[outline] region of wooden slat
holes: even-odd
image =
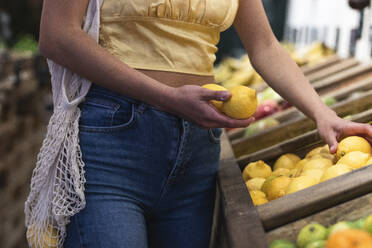
[[[354,82],[365,78],[372,75],[372,64],[363,65],[365,64],[354,67],[353,67],[342,72],[336,74],[314,83],[313,86],[319,93],[320,94],[328,93],[330,90],[344,86],[346,86]]]
[[[303,133],[311,130],[315,128],[315,123],[310,119],[303,115],[286,122],[282,123],[278,126],[272,128],[248,137],[237,139],[232,141],[232,146],[236,157],[239,157],[243,155],[252,153],[270,146],[274,145],[287,139],[295,137]],[[372,89],[362,94],[359,98],[353,99],[348,99],[335,104],[331,108],[341,117],[363,111],[372,107]]]
[[[267,231],[291,222],[309,215],[363,195],[372,192],[372,166],[368,166],[362,168],[324,182],[318,184],[300,191],[285,196],[257,207],[261,219],[265,229]]]
[[[371,209],[372,201],[372,193],[368,194],[346,202],[304,218],[293,222],[275,229],[267,233],[266,237],[269,243],[277,239],[285,239],[296,243],[297,236],[301,229],[305,226],[313,222],[316,222],[323,225],[327,227],[340,221],[354,221],[360,218],[368,216],[372,213]]]
[[[341,61],[341,58],[337,57],[339,56],[335,54],[333,55],[328,56],[321,61],[315,64],[302,66],[301,68],[302,72],[306,75],[313,73],[320,70],[324,68],[332,65]]]
[[[220,168],[218,174],[218,181],[217,185],[220,201],[220,211],[219,218],[223,219],[218,223],[223,226],[220,230],[219,236],[225,236],[216,239],[217,234],[214,237],[214,241],[215,247],[246,248],[248,243],[251,247],[263,248],[267,248],[268,246],[264,237],[265,233],[257,211],[252,202],[241,175],[240,169],[236,163],[228,140],[226,134],[224,133],[221,140],[221,153]],[[218,232],[218,228],[214,228],[214,232]]]
[[[344,71],[342,70],[350,69],[350,68],[358,65],[359,63],[359,61],[354,58],[350,58],[345,60],[344,60],[318,71],[311,74],[307,75],[308,80],[311,82],[315,82],[335,74]]]

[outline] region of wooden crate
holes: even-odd
[[[290,233],[302,228],[304,224],[312,220],[322,219],[328,213],[328,220],[341,220],[343,216],[339,215],[332,217],[332,213],[337,211],[345,206],[355,206],[355,202],[359,199],[364,202],[372,200],[372,166],[368,166],[352,172],[321,183],[306,189],[277,199],[256,207],[252,207],[252,203],[244,182],[240,173],[247,163],[261,159],[271,164],[281,155],[288,152],[295,153],[302,157],[310,150],[317,146],[324,144],[321,140],[316,130],[310,132],[247,156],[234,160],[228,139],[224,135],[222,144],[221,169],[218,176],[219,206],[216,211],[216,223],[220,224],[219,232],[214,229],[213,247],[268,247],[268,242],[279,237],[293,240],[298,232]],[[361,122],[368,122],[372,120],[372,109],[352,116],[352,121]],[[358,218],[362,216],[356,216],[350,208],[349,215]],[[334,221],[325,222],[321,224],[330,224]],[[234,242],[230,242],[233,238]]]

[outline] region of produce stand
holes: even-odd
[[[294,153],[302,157],[314,148],[324,144],[315,128],[315,124],[293,108],[272,115],[283,122],[279,126],[271,128],[247,138],[242,137],[244,130],[233,133],[223,134],[222,139],[222,152],[218,177],[218,201],[212,238],[212,247],[268,247],[269,243],[277,239],[284,239],[295,242],[297,235],[302,228],[313,221],[328,226],[339,221],[354,220],[371,214],[370,205],[372,201],[372,166],[368,166],[329,180],[258,206],[253,206],[252,202],[241,173],[245,166],[250,162],[261,160],[272,166],[274,161],[284,153]],[[358,64],[324,78],[320,79],[312,84],[317,91],[324,96],[334,97],[339,102],[331,106],[340,116],[348,116],[351,121],[366,123],[372,121],[372,65]],[[320,73],[325,67],[312,71]],[[354,92],[362,92],[357,95],[350,97]],[[338,60],[332,64],[337,65],[342,60]],[[247,148],[249,152],[244,152]]]

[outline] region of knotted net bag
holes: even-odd
[[[66,227],[71,217],[85,207],[84,185],[85,181],[84,172],[84,164],[81,153],[78,134],[80,111],[78,104],[83,101],[91,85],[89,81],[77,75],[48,59],[48,64],[51,76],[54,110],[47,127],[47,131],[38,155],[36,165],[33,171],[29,195],[25,204],[25,222],[27,229],[27,239],[30,247],[62,247],[66,236]],[[100,6],[104,0],[90,0],[82,29],[98,42],[100,18]]]

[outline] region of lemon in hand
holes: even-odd
[[[227,89],[217,84],[206,84],[202,86],[204,88],[215,91],[227,91]],[[223,101],[211,100],[210,103],[219,110],[221,110],[223,103]]]
[[[231,97],[228,101],[224,102],[221,109],[223,113],[232,118],[237,119],[244,119],[248,118],[254,114],[256,110],[257,106],[257,99],[255,90],[245,86],[236,86],[230,89]]]

